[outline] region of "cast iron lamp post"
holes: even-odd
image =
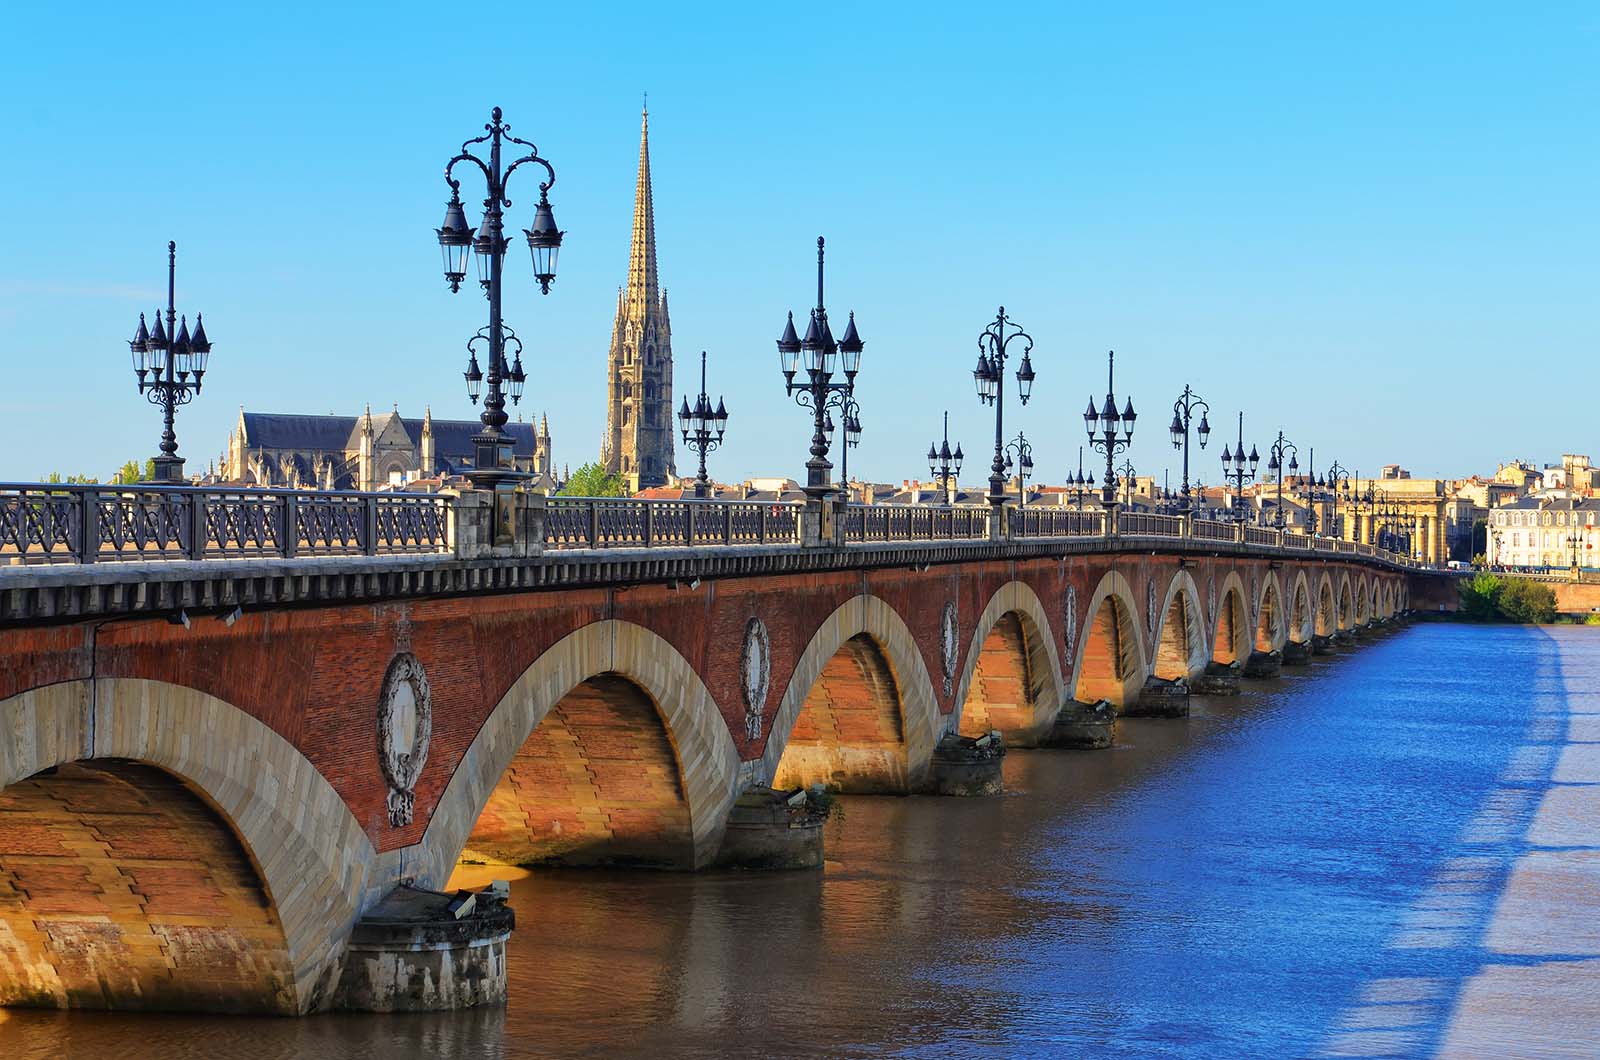
[[[931,477],[935,478],[940,484],[942,503],[950,504],[950,488],[952,479],[959,476],[964,457],[959,441],[952,453],[948,439],[948,410],[943,415],[943,439],[937,448],[931,443],[927,456]]]
[[[849,498],[850,481],[848,470],[849,451],[860,446],[861,425],[859,417],[860,407],[854,398],[852,388],[844,394],[840,406],[841,418],[844,431],[844,443],[840,450],[840,487]],[[834,429],[830,414],[826,427],[830,448],[832,444]]]
[[[488,371],[481,369],[474,351],[464,374],[470,397],[475,405],[486,379],[489,392],[483,397],[482,430],[473,437],[474,469],[467,476],[476,487],[491,489],[517,477],[510,458],[515,439],[503,429],[507,421],[503,384],[510,384],[513,402],[518,401],[526,376],[519,357],[509,365],[504,354],[509,332],[502,319],[503,258],[509,244],[504,235],[503,210],[513,204],[505,190],[514,171],[527,162],[542,166],[549,179],[539,182],[540,195],[531,229],[524,230],[533,260],[533,275],[545,295],[555,277],[557,258],[564,233],[557,229],[547,193],[556,180],[553,168],[532,143],[512,135],[499,107],[494,107],[484,135],[463,142],[460,152],[447,163],[444,178],[452,191],[443,224],[436,232],[443,258],[445,278],[452,292],[458,292],[465,275],[469,250],[476,256],[479,279],[489,301],[489,322],[480,335],[487,343]],[[469,226],[460,198],[460,181],[452,176],[454,167],[464,161],[477,166],[486,180],[485,216],[475,235]],[[502,169],[502,147],[506,143],[527,147],[529,152]],[[473,144],[490,143],[488,162],[468,150]]]
[[[1246,519],[1243,504],[1243,487],[1246,482],[1254,481],[1259,463],[1259,457],[1254,444],[1247,458],[1242,446],[1242,410],[1238,417],[1238,436],[1234,450],[1230,453],[1226,444],[1222,453],[1225,487],[1231,484],[1235,497],[1234,520],[1241,523]]]
[[[713,411],[706,389],[706,369],[707,353],[703,349],[700,393],[692,410],[684,397],[678,415],[683,439],[686,445],[698,452],[699,465],[694,487],[694,497],[701,499],[709,497],[711,493],[706,467],[706,454],[722,445],[728,414],[721,396]]]
[[[164,483],[182,483],[184,459],[178,456],[174,424],[176,408],[189,402],[200,392],[211,349],[200,313],[193,334],[188,331],[186,318],[178,319],[175,308],[175,241],[169,241],[168,300],[164,327],[160,309],[156,310],[154,331],[149,330],[142,312],[135,335],[129,344],[140,393],[151,403],[162,407],[164,427],[159,446],[160,454],[153,459],[154,481]]]
[[[1327,471],[1325,479],[1325,498],[1334,504],[1334,512],[1328,532],[1335,537],[1341,537],[1343,533],[1343,518],[1338,509],[1339,493],[1343,485],[1348,485],[1349,473],[1335,460]]]
[[[1189,461],[1190,449],[1190,428],[1193,413],[1197,408],[1201,413],[1197,431],[1200,448],[1206,447],[1210,431],[1208,420],[1209,405],[1186,385],[1182,393],[1174,405],[1174,414],[1169,429],[1173,446],[1183,452],[1183,460],[1180,505],[1186,511],[1190,506]]]
[[[1275,474],[1276,484],[1276,510],[1274,516],[1274,526],[1280,530],[1284,529],[1286,520],[1283,504],[1283,487],[1286,474],[1298,471],[1297,448],[1293,443],[1287,440],[1280,428],[1276,439],[1269,449],[1268,471]],[[1286,455],[1288,459],[1285,467],[1284,460]]]
[[[1001,306],[994,321],[988,324],[978,339],[980,355],[973,374],[979,400],[995,407],[995,441],[988,498],[991,507],[998,508],[1004,504],[1006,471],[1003,434],[1004,373],[1011,341],[1022,339],[1022,362],[1016,372],[1019,398],[1024,406],[1028,403],[1035,376],[1030,357],[1033,341],[1029,335],[1007,317],[1005,309]]]
[[[795,332],[792,311],[777,343],[787,394],[793,397],[799,406],[812,409],[813,431],[805,492],[809,497],[820,500],[831,491],[830,473],[833,466],[827,458],[831,441],[829,407],[836,406],[846,411],[847,438],[853,416],[847,412],[853,406],[853,387],[864,345],[858,334],[852,310],[844,337],[836,343],[831,333],[824,304],[824,238],[819,236],[817,242],[817,307],[811,311],[810,323],[803,341]],[[803,355],[806,380],[798,384],[794,381]],[[835,382],[833,378],[839,368],[843,371],[845,381]],[[856,418],[856,434],[860,423]]]
[[[1027,441],[1023,432],[1019,431],[1017,438],[1006,444],[1005,469],[1009,474],[1014,465],[1017,469],[1018,485],[1018,506],[1023,507],[1026,503],[1026,482],[1033,474],[1034,466],[1031,444]],[[1017,462],[1013,465],[1013,453]]]
[[[1129,397],[1124,411],[1119,414],[1116,405],[1114,390],[1114,351],[1108,351],[1108,390],[1103,408],[1097,410],[1092,395],[1084,415],[1085,426],[1091,448],[1106,455],[1105,477],[1102,483],[1102,501],[1108,510],[1116,505],[1116,476],[1114,468],[1115,457],[1130,446],[1137,416]]]
[[[1124,507],[1131,507],[1133,490],[1136,483],[1137,472],[1130,459],[1126,459],[1123,463],[1114,469],[1116,483],[1122,487]]]
[[[1083,446],[1078,448],[1078,466],[1076,474],[1068,476],[1067,483],[1073,494],[1075,505],[1080,508],[1087,493],[1091,492],[1095,484],[1094,474],[1090,472],[1086,477],[1083,466]]]

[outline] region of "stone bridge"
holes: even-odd
[[[1217,693],[1339,645],[1407,610],[1455,607],[1452,579],[1367,546],[1173,516],[868,507],[578,501],[469,493],[454,497],[80,492],[54,487],[0,494],[0,632],[0,1003],[302,1013],[331,1008],[466,1004],[494,999],[450,980],[475,959],[503,981],[503,938],[474,957],[463,935],[407,933],[385,914],[397,897],[442,889],[459,863],[635,866],[687,870],[781,862],[820,830],[798,787],[896,795],[946,789],[939,764],[996,730],[1010,747],[1108,744],[1117,713],[1184,714],[1188,684]],[[395,997],[394,978],[426,981],[422,997]]]

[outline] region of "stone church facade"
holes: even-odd
[[[427,409],[422,419],[404,418],[397,411],[375,414],[369,408],[360,416],[278,414],[241,411],[224,457],[223,480],[260,486],[320,489],[370,490],[400,487],[416,479],[445,478],[471,469],[473,458],[472,436],[482,429],[478,420],[436,420]],[[556,486],[547,417],[537,425],[513,421],[504,428],[515,438],[514,457],[517,468],[533,476],[532,488],[548,491]]]
[[[671,331],[666,292],[659,291],[648,140],[648,111],[642,115],[641,144],[627,285],[620,290],[607,364],[608,382],[607,428],[602,448],[602,463],[607,472],[622,476],[631,492],[665,484],[675,474]]]

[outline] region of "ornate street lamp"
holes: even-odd
[[[699,465],[694,487],[694,497],[703,499],[712,495],[706,469],[706,454],[722,445],[728,414],[721,396],[713,410],[706,389],[706,369],[707,353],[703,349],[700,393],[692,410],[685,397],[678,414],[683,440],[686,445],[698,451]]]
[[[1344,532],[1343,517],[1338,508],[1341,491],[1348,492],[1349,473],[1335,460],[1327,471],[1325,478],[1325,499],[1333,503],[1334,507],[1333,525],[1328,530],[1332,537],[1342,537]]]
[[[187,327],[186,318],[178,318],[175,308],[175,241],[169,241],[168,297],[165,327],[159,308],[154,313],[154,331],[150,330],[142,313],[134,337],[129,343],[139,391],[149,402],[162,408],[164,425],[159,447],[161,454],[153,458],[154,481],[164,483],[182,483],[184,459],[178,456],[174,424],[176,408],[191,401],[201,391],[203,377],[207,369],[211,348],[200,313],[192,335]]]
[[[1116,478],[1113,459],[1130,446],[1137,416],[1131,402],[1131,397],[1127,399],[1125,411],[1118,413],[1114,391],[1114,351],[1108,351],[1108,389],[1104,406],[1097,411],[1092,395],[1083,416],[1091,448],[1103,453],[1106,460],[1105,477],[1102,483],[1102,502],[1110,510],[1116,503]]]
[[[937,447],[931,443],[927,456],[931,477],[935,478],[940,484],[942,503],[947,504],[951,503],[951,487],[953,480],[959,476],[964,458],[959,442],[952,453],[948,438],[948,410],[943,415],[943,439]]]
[[[1033,476],[1034,464],[1032,457],[1032,446],[1026,439],[1024,433],[1020,431],[1017,438],[1005,446],[1005,471],[1009,474],[1015,465],[1017,469],[1018,487],[1018,506],[1023,507],[1026,503],[1026,480]],[[1017,460],[1013,465],[1013,453]]]
[[[844,394],[841,404],[841,416],[844,433],[844,443],[840,450],[840,487],[846,494],[848,499],[850,484],[848,469],[848,458],[851,450],[860,447],[861,424],[859,419],[860,407],[854,397],[852,388]],[[833,435],[830,414],[827,432],[831,447]]]
[[[445,278],[452,292],[458,292],[465,276],[468,251],[476,257],[479,278],[489,303],[489,324],[478,333],[484,341],[487,371],[480,365],[471,342],[465,375],[469,396],[475,405],[487,380],[488,392],[483,397],[482,430],[473,437],[474,468],[467,476],[478,488],[492,489],[517,477],[511,457],[515,439],[503,429],[507,421],[504,385],[509,385],[513,402],[519,401],[526,376],[518,357],[515,363],[506,362],[507,342],[515,339],[502,318],[502,276],[505,252],[509,244],[504,235],[503,210],[512,204],[505,191],[515,169],[528,162],[542,166],[549,178],[540,182],[540,194],[532,227],[524,231],[532,257],[534,279],[546,295],[555,277],[557,257],[564,233],[556,227],[547,193],[556,180],[553,168],[532,143],[512,135],[499,107],[494,107],[484,135],[463,142],[460,152],[447,163],[444,178],[452,191],[443,224],[436,232],[443,259]],[[482,172],[486,182],[485,214],[475,234],[471,229],[460,199],[460,181],[452,176],[455,165],[470,162]],[[507,143],[520,145],[530,150],[502,169],[502,146]],[[489,142],[488,162],[469,151],[471,145]]]
[[[1183,392],[1174,404],[1174,412],[1169,431],[1174,448],[1182,450],[1183,458],[1180,506],[1185,511],[1190,507],[1189,458],[1190,427],[1193,413],[1197,408],[1200,412],[1200,420],[1197,430],[1200,448],[1206,447],[1210,431],[1208,420],[1209,405],[1186,385]]]
[[[1092,472],[1085,476],[1083,464],[1083,446],[1078,448],[1078,467],[1075,475],[1069,474],[1067,484],[1073,495],[1075,506],[1081,508],[1085,496],[1092,491],[1095,484],[1094,476]]]
[[[1010,353],[1009,346],[1012,341],[1022,339],[1022,362],[1016,372],[1019,398],[1024,406],[1028,402],[1035,376],[1030,357],[1033,341],[1030,336],[1007,317],[1005,309],[1001,306],[994,321],[988,324],[977,340],[980,354],[973,376],[979,399],[995,408],[995,442],[988,498],[991,507],[998,508],[1004,504],[1006,481],[1003,438],[1004,370]]]
[[[1242,445],[1242,410],[1238,417],[1238,436],[1235,447],[1231,453],[1225,443],[1222,455],[1224,486],[1232,485],[1234,493],[1234,520],[1241,523],[1246,519],[1243,504],[1243,488],[1245,483],[1255,481],[1259,457],[1254,445],[1247,458]]]
[[[799,406],[813,410],[813,432],[805,493],[816,500],[830,493],[832,463],[827,459],[833,430],[829,407],[839,407],[846,421],[847,443],[852,430],[859,435],[859,419],[854,411],[853,388],[864,344],[860,338],[851,311],[844,337],[836,343],[832,335],[824,303],[824,238],[817,237],[817,305],[812,311],[804,340],[796,335],[792,311],[777,345],[787,392]],[[794,377],[803,369],[806,379],[797,384]],[[842,370],[845,379],[835,383],[835,373]]]
[[[1280,428],[1276,439],[1269,449],[1268,471],[1276,477],[1276,510],[1274,516],[1274,526],[1281,531],[1287,525],[1283,505],[1283,485],[1286,474],[1298,471],[1297,449],[1293,443],[1287,440]],[[1283,462],[1287,455],[1287,467]]]
[[[1131,508],[1133,488],[1136,483],[1137,472],[1130,458],[1114,469],[1117,481],[1123,492],[1123,505]]]

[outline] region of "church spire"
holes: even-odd
[[[628,283],[628,296],[636,298],[642,296],[652,301],[656,300],[658,286],[652,188],[648,140],[648,109],[643,109],[641,121],[641,141],[635,201]]]

